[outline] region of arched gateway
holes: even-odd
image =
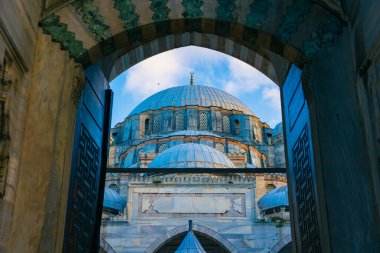
[[[217,232],[206,227],[202,226],[198,224],[193,224],[192,230],[196,233],[204,236],[216,242],[224,250],[229,253],[237,253],[238,251],[231,242],[230,242],[221,235],[217,233]],[[148,246],[144,253],[154,253],[164,246],[173,239],[180,236],[185,234],[189,229],[188,225],[184,225],[175,228],[169,231],[158,238],[152,243]]]
[[[292,216],[294,223],[294,243],[298,252],[378,252],[380,232],[379,207],[380,202],[378,128],[379,102],[378,75],[380,33],[379,18],[375,10],[379,9],[379,3],[372,1],[329,0],[243,1],[148,0],[22,1],[0,1],[1,118],[1,231],[0,246],[2,250],[12,252],[35,252],[88,251],[96,249],[101,202],[102,182],[101,166],[105,167],[106,147],[109,124],[107,118],[110,111],[109,81],[127,68],[153,55],[181,46],[196,45],[216,50],[240,59],[263,72],[281,87],[288,160],[289,187]]]

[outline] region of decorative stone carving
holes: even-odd
[[[253,188],[255,184],[255,178],[251,177],[243,177],[239,175],[217,176],[219,175],[204,175],[200,176],[200,175],[192,174],[194,175],[163,175],[161,176],[157,175],[147,176],[149,175],[144,176],[136,175],[129,175],[122,178],[129,183],[134,184],[152,184],[155,182],[159,181],[163,184],[176,184],[174,185],[182,184],[186,185],[189,184],[193,185],[212,184],[224,184],[228,185],[233,184],[241,184],[248,185]]]
[[[141,209],[142,213],[144,213],[148,211],[151,207],[151,204],[150,199],[144,198],[146,199],[142,199],[142,205]]]
[[[207,216],[234,217],[245,217],[246,212],[245,201],[245,194],[239,193],[204,193],[140,193],[138,196],[138,201],[139,205],[138,210],[139,215],[144,217],[149,216],[182,216],[186,215]]]
[[[0,63],[0,199],[5,195],[6,178],[9,164],[9,148],[10,144],[9,127],[9,110],[7,104],[8,99],[9,95],[9,89],[12,83],[10,77],[7,72],[7,64],[9,61],[5,53],[5,55],[1,65]]]
[[[76,64],[74,68],[73,85],[72,94],[72,98],[75,105],[77,105],[79,102],[84,85],[85,77],[83,69],[81,64]]]
[[[183,194],[173,194],[172,196],[164,197],[158,197],[153,203],[153,209],[159,213],[192,213],[196,214],[201,213],[207,213],[220,214],[225,213],[231,209],[231,201],[227,198],[223,196],[218,197],[208,196],[203,194],[199,194],[202,196],[190,196]]]
[[[243,214],[242,198],[240,197],[241,198],[234,199],[233,204],[233,206],[234,210],[241,214],[242,212]]]

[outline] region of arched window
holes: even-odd
[[[268,184],[266,187],[267,193],[271,191],[277,187],[273,184]]]
[[[153,131],[156,133],[160,132],[161,128],[161,117],[159,116],[155,116],[154,119],[154,124]]]
[[[230,118],[227,116],[223,116],[223,132],[230,132]]]
[[[168,150],[168,148],[167,144],[162,144],[159,146],[158,153],[160,153],[166,150],[167,148]]]
[[[150,120],[149,119],[145,119],[145,123],[144,126],[145,130],[145,134],[149,134],[149,126]]]
[[[118,193],[120,193],[120,189],[119,188],[116,184],[112,184],[108,186],[111,190],[113,190]]]
[[[178,130],[184,130],[184,117],[183,113],[178,113],[177,115],[176,113],[175,120],[175,129]]]
[[[238,134],[236,135],[240,134],[240,125],[239,120],[235,119],[234,121],[235,129],[235,134]]]
[[[221,143],[216,143],[215,145],[215,149],[223,153],[225,153],[225,148],[223,144]]]
[[[206,112],[201,112],[200,115],[200,119],[199,117],[200,122],[199,127],[200,130],[208,130],[208,117]]]

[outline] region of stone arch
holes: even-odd
[[[117,192],[118,193],[120,193],[120,189],[118,185],[114,183],[110,183],[112,184],[108,185],[108,189],[109,188]]]
[[[255,50],[273,52],[293,63],[302,64],[307,56],[307,58],[330,45],[341,31],[344,19],[341,11],[341,7],[337,6],[333,9],[316,7],[310,2],[293,3],[294,8],[283,8],[284,4],[289,5],[291,1],[284,3],[272,0],[261,3],[246,1],[231,1],[227,3],[215,0],[203,1],[167,1],[158,6],[147,0],[133,1],[115,0],[113,4],[105,4],[101,1],[94,1],[90,4],[84,5],[82,1],[64,0],[64,5],[53,3],[56,7],[44,13],[44,17],[40,22],[41,27],[65,48],[69,49],[71,55],[86,66],[96,63],[100,60],[118,51],[117,55],[112,56],[111,61],[116,59],[142,44],[156,38],[162,38],[168,35],[188,33],[216,34],[226,38],[234,38],[236,42]],[[65,33],[65,38],[56,34],[57,28]],[[82,28],[72,21],[73,17],[83,24]],[[332,26],[336,29],[320,29],[327,25]],[[307,20],[307,16],[319,17]],[[299,16],[302,18],[294,20],[293,16]],[[322,24],[316,27],[314,23]]]
[[[116,251],[102,238],[100,238],[99,245],[100,248],[99,253],[116,253]]]
[[[125,70],[143,60],[160,53],[177,48],[193,45],[218,51],[237,58],[257,69],[276,83],[282,83],[286,73],[288,64],[293,63],[301,68],[307,60],[300,49],[290,43],[279,40],[276,35],[241,24],[230,21],[221,26],[220,21],[208,18],[191,19],[187,18],[171,19],[164,22],[153,22],[140,25],[120,32],[96,44],[90,43],[89,48],[83,48],[83,53],[73,57],[86,68],[94,64],[99,64],[107,80],[111,81]],[[62,23],[51,23],[41,20],[40,25],[46,33],[52,35],[54,41],[54,35],[49,28]],[[70,47],[62,46],[68,49],[71,54]],[[276,66],[272,67],[275,61]],[[62,44],[63,42],[56,40]]]
[[[144,134],[149,134],[150,124],[150,120],[148,117],[146,120],[145,118],[144,125]]]
[[[290,234],[286,236],[279,241],[273,246],[272,247],[269,252],[270,253],[277,253],[288,244],[291,243],[292,239],[291,234]]]
[[[216,241],[231,253],[238,253],[238,250],[236,249],[234,245],[221,235],[215,231],[209,228],[197,224],[193,224],[193,231],[197,232],[211,238]],[[188,231],[188,225],[182,225],[171,230],[166,233],[165,233],[148,246],[144,253],[153,253],[162,246],[168,241],[174,237],[180,234],[184,233]]]
[[[267,193],[275,189],[276,187],[276,185],[272,183],[268,183],[266,186]]]
[[[85,51],[77,60],[86,67],[96,63],[102,62],[101,66],[108,80],[110,81],[125,70],[143,60],[160,53],[173,49],[191,45],[203,47],[218,51],[229,55],[241,60],[254,67],[270,78],[277,84],[279,81],[275,73],[275,69],[271,63],[274,60],[284,59],[301,67],[308,60],[303,55],[301,51],[291,44],[281,41],[271,34],[240,24],[234,23],[230,23],[226,31],[222,32],[218,30],[219,21],[212,19],[203,19],[176,19],[168,20],[169,24],[155,23],[151,23],[139,26],[119,33],[108,39],[108,45],[104,42],[96,44],[91,48]],[[170,26],[165,29],[159,31],[162,25]],[[136,32],[135,36],[130,36]]]
[[[140,62],[154,55],[174,49],[189,46],[195,46],[202,47],[217,51],[229,55],[246,63],[257,69],[269,78],[276,83],[280,83],[279,76],[283,76],[283,73],[277,73],[270,57],[271,53],[266,52],[261,54],[238,42],[236,42],[230,38],[225,38],[219,35],[213,34],[204,34],[196,32],[188,32],[181,34],[174,34],[154,39],[148,42],[144,43],[135,48],[125,52],[125,54],[114,60],[114,64],[112,66],[108,66],[108,60],[106,64],[101,63],[102,68],[109,81],[112,80],[127,69]]]

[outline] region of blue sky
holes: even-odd
[[[189,84],[190,76],[190,72],[194,72],[194,84],[210,86],[221,89],[235,96],[246,105],[259,117],[261,121],[266,122],[272,127],[281,121],[281,107],[279,87],[264,75],[254,68],[241,61],[222,53],[208,49],[192,46],[190,46],[169,51],[149,58],[130,68],[111,82],[111,87],[114,92],[114,99],[112,121],[112,126],[124,120],[135,106],[151,95],[161,90],[176,86]]]

